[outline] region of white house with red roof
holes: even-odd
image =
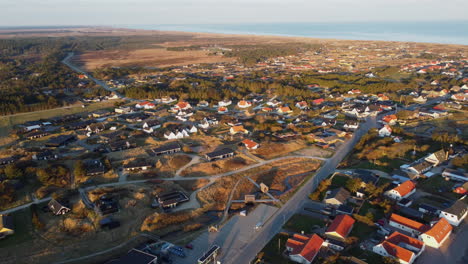
[[[181,111],[190,109],[192,108],[190,104],[191,103],[189,103],[185,101],[181,101],[179,102],[175,105],[173,109],[177,111]]]
[[[257,149],[259,146],[259,144],[249,139],[244,139],[242,142],[247,149],[252,150]]]
[[[411,181],[409,180],[404,182],[398,186],[392,189],[385,192],[385,195],[390,198],[399,201],[404,198],[406,198],[410,196],[415,193],[416,189],[416,185]]]
[[[308,107],[308,105],[306,101],[300,101],[301,102],[297,102],[295,105],[296,107],[302,110],[307,109]]]
[[[249,101],[244,100],[240,100],[237,105],[240,108],[247,108],[252,106],[252,103]]]
[[[396,259],[403,264],[409,264],[413,263],[420,254],[424,251],[425,247],[424,243],[419,240],[409,236],[403,234],[398,232],[394,232],[385,240],[378,244],[373,247],[373,252],[385,257],[392,257]]]
[[[405,217],[393,213],[390,218],[389,220],[389,224],[390,226],[395,228],[418,236],[427,231],[427,226],[423,224]]]
[[[452,227],[450,223],[444,218],[440,218],[440,220],[435,224],[427,231],[419,236],[419,239],[423,241],[427,246],[434,248],[438,248],[447,240],[451,233],[453,228]]]
[[[141,102],[136,104],[135,107],[139,109],[153,109],[155,108],[155,104],[153,103],[151,103],[147,101],[143,102]]]
[[[355,222],[355,221],[351,216],[347,215],[337,215],[333,221],[327,229],[324,235],[330,238],[344,241],[347,237],[351,231]]]
[[[298,234],[294,234],[293,237],[288,239],[286,243],[286,250],[289,257],[292,261],[303,264],[311,264],[319,252],[324,242],[324,240],[319,236],[314,233],[311,237],[307,236]]]
[[[378,132],[380,137],[386,137],[391,136],[392,130],[390,126],[388,125],[384,125]]]

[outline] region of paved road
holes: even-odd
[[[63,65],[64,64],[74,71],[78,73],[86,75],[89,79],[93,81],[100,86],[107,90],[116,94],[120,99],[124,99],[134,101],[141,101],[139,100],[133,99],[125,97],[114,89],[110,88],[104,81],[99,80],[95,78],[89,73],[81,69],[77,66],[72,64],[70,61],[74,54],[73,52],[72,52],[68,54],[66,58],[62,60]]]
[[[33,204],[38,204],[44,202],[50,201],[52,198],[50,197],[49,197],[41,199],[33,198],[33,202],[28,203],[20,206],[8,209],[0,212],[0,215],[5,214],[13,213],[14,212],[28,207],[32,205]]]
[[[338,165],[354,147],[359,140],[370,128],[377,127],[377,117],[368,117],[358,130],[354,134],[352,138],[340,146],[332,158],[328,159],[319,170],[314,177],[307,181],[303,187],[297,191],[295,195],[279,209],[275,213],[264,225],[262,229],[255,234],[254,238],[249,241],[247,245],[242,245],[242,254],[237,253],[233,254],[232,249],[239,248],[234,241],[230,241],[231,245],[220,245],[224,251],[220,257],[221,263],[226,264],[230,263],[235,264],[246,264],[255,258],[258,252],[272,239],[274,235],[281,231],[284,222],[297,212],[301,212],[304,204],[308,199],[308,195],[315,189],[319,182],[334,172]]]

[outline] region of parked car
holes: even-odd
[[[184,246],[186,247],[185,248],[189,249],[193,249],[193,245],[192,244],[188,244]]]

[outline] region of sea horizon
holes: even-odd
[[[118,25],[113,26],[131,29],[173,31],[199,33],[236,34],[245,35],[272,36],[299,37],[306,37],[322,39],[363,40],[414,42],[468,45],[468,21],[441,21],[435,22],[421,21],[419,22],[319,22],[287,23],[247,23],[225,24],[166,24]]]

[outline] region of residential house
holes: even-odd
[[[252,103],[249,101],[244,100],[240,100],[237,105],[240,108],[247,108],[252,106]]]
[[[313,262],[315,258],[318,254],[324,242],[322,238],[316,234],[309,236],[302,235],[298,234],[294,234],[293,237],[288,239],[286,243],[286,253],[292,261],[303,264],[309,264]]]
[[[227,99],[219,102],[218,101],[218,106],[220,107],[224,107],[228,106],[232,104],[232,101]]]
[[[59,135],[61,136],[54,137],[50,139],[44,144],[48,147],[58,147],[63,146],[70,143],[75,140],[76,140],[76,137],[73,135]]]
[[[114,109],[115,113],[122,114],[127,114],[132,112],[132,108],[130,107],[126,107],[122,106]]]
[[[393,213],[390,218],[389,220],[389,224],[390,226],[398,229],[412,234],[413,235],[417,235],[417,236],[423,233],[427,230],[427,226],[423,224],[397,214]]]
[[[218,108],[218,113],[220,114],[224,114],[228,112],[228,108],[223,106],[222,106]]]
[[[325,232],[325,236],[329,238],[336,239],[343,241],[345,240],[351,231],[355,222],[355,220],[350,216],[346,214],[342,214],[335,217],[335,218]]]
[[[283,106],[285,107],[279,107],[277,111],[279,112],[277,113],[284,114],[288,114],[294,112],[287,106]]]
[[[431,169],[433,166],[432,164],[424,160],[419,160],[409,165],[404,165],[400,166],[401,169],[410,173],[412,173],[418,175],[423,174]]]
[[[240,133],[243,134],[248,134],[249,132],[248,130],[244,128],[245,127],[241,125],[239,126],[232,126],[230,129],[230,134],[233,135]]]
[[[224,148],[222,149],[208,153],[205,156],[208,161],[212,161],[232,157],[234,156],[234,152],[232,149],[226,148]]]
[[[53,199],[49,201],[48,206],[48,207],[54,215],[58,216],[59,215],[63,215],[69,212],[71,209],[66,206],[62,203],[54,199]]]
[[[433,248],[438,248],[447,240],[451,233],[453,228],[452,227],[450,223],[444,218],[440,218],[438,222],[432,226],[429,230],[419,236],[419,239],[423,241],[425,245],[426,245]]]
[[[395,125],[398,119],[396,115],[392,114],[393,115],[387,115],[382,118],[382,121],[386,124],[391,125]]]
[[[119,140],[121,141],[117,141],[109,143],[109,147],[111,152],[121,151],[123,150],[130,149],[136,147],[136,145],[125,140]]]
[[[136,104],[135,107],[139,109],[153,109],[155,108],[155,104],[153,103],[151,103],[147,101],[143,102],[141,102]]]
[[[431,154],[426,157],[425,158],[426,161],[430,163],[434,164],[434,166],[438,166],[441,163],[447,160],[448,156],[448,152],[447,152],[442,149],[438,151]]]
[[[94,176],[104,174],[106,171],[106,169],[103,163],[98,159],[94,159],[90,160],[86,160],[84,163],[84,165],[86,172],[86,176]]]
[[[468,180],[468,173],[462,172],[457,170],[451,169],[446,168],[442,173],[442,177],[448,178],[448,179],[456,181],[467,182]]]
[[[394,188],[385,192],[386,196],[397,201],[399,201],[410,196],[415,193],[416,189],[416,185],[412,181],[408,180],[409,181],[406,181]]]
[[[49,150],[44,150],[46,151],[43,151],[33,154],[32,159],[35,160],[56,160],[58,157],[58,155],[53,153],[53,152]]]
[[[347,130],[351,130],[353,131],[357,129],[358,129],[359,125],[359,121],[355,120],[345,120],[343,127],[343,128]]]
[[[113,198],[109,197],[107,197],[104,195],[99,198],[95,203],[94,209],[97,214],[101,216],[118,212],[119,210],[119,205],[117,200]]]
[[[423,104],[427,102],[427,98],[422,96],[421,94],[420,96],[413,98],[413,101],[417,103]]]
[[[454,226],[458,226],[464,219],[467,215],[468,214],[467,207],[466,203],[462,200],[457,200],[453,205],[445,209],[441,210],[440,215],[440,217],[442,217],[446,219],[450,224]]]
[[[29,138],[27,139],[31,140],[44,137],[49,135],[49,133],[44,131],[39,130],[37,131],[33,131],[25,135],[25,138]]]
[[[182,148],[179,143],[175,142],[173,143],[167,144],[160,147],[156,148],[152,150],[155,155],[157,156],[161,155],[177,153],[177,152],[181,152]]]
[[[380,137],[386,137],[391,136],[392,130],[392,128],[388,125],[384,125],[378,132]]]
[[[173,109],[176,111],[183,111],[188,110],[192,108],[190,104],[191,103],[189,103],[185,101],[181,101],[175,105]]]
[[[392,257],[398,260],[402,264],[410,264],[414,262],[419,255],[424,251],[425,247],[424,243],[414,238],[405,235],[398,232],[393,232],[387,239],[373,247],[373,252],[385,257]]]
[[[144,171],[149,169],[153,166],[152,165],[149,161],[144,160],[140,160],[136,162],[131,162],[123,166],[124,170],[128,172],[131,171]]]
[[[249,139],[245,139],[242,141],[242,145],[243,143],[245,147],[249,150],[253,150],[258,148],[259,146],[259,144]]]
[[[105,130],[106,130],[106,125],[103,123],[94,123],[87,126],[86,129],[88,132],[97,134]]]
[[[148,133],[152,133],[156,131],[155,130],[161,127],[161,125],[159,121],[155,119],[150,119],[152,120],[147,120],[143,123],[142,127],[144,132]]]
[[[13,235],[15,231],[14,230],[13,216],[0,214],[0,239],[2,239],[9,235]]]
[[[336,206],[336,207],[340,205],[345,204],[350,195],[349,191],[341,187],[329,191],[328,190],[324,199],[324,203]]]
[[[321,105],[325,100],[323,98],[319,98],[319,99],[312,100],[312,104],[317,105]]]
[[[302,110],[304,110],[308,108],[308,105],[306,101],[300,101],[301,102],[297,102],[295,105],[296,107]]]

